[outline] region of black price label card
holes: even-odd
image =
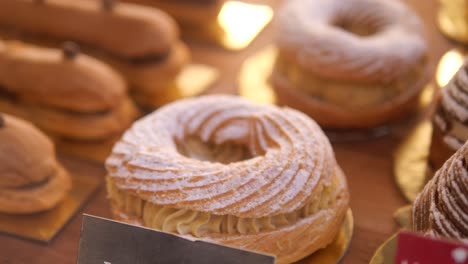
[[[222,263],[225,264],[245,264],[249,263],[262,264],[273,264],[275,261],[274,257],[228,247],[201,241],[193,241],[174,235],[145,228],[130,225],[106,219],[88,215],[83,215],[83,219],[77,264],[171,264],[175,263],[194,264]]]

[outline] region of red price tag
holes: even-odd
[[[451,241],[441,240],[436,240],[428,237],[424,237],[413,233],[405,232],[401,232],[398,237],[396,264],[468,264],[468,245]]]

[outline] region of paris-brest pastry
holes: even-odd
[[[435,237],[452,239],[468,243],[468,141],[449,159],[428,183],[423,190],[418,196],[413,206],[413,230],[424,233]]]
[[[48,0],[44,1],[24,0],[1,0],[0,5],[0,37],[17,38],[37,44],[58,47],[65,41],[73,41],[79,44],[84,52],[105,61],[119,71],[129,84],[132,95],[138,104],[146,108],[152,108],[178,97],[175,81],[177,75],[189,59],[188,49],[179,38],[178,28],[174,20],[165,13],[157,9],[138,5],[108,0]]]
[[[295,110],[264,105],[256,105],[238,97],[217,95],[181,100],[166,106],[136,122],[115,146],[111,155],[106,161],[108,194],[116,219],[164,231],[223,244],[243,249],[269,253],[276,256],[278,263],[287,263],[296,261],[331,243],[341,226],[348,207],[349,197],[345,176],[336,162],[331,145],[319,126],[307,116]]]
[[[278,54],[271,78],[271,82],[276,92],[279,103],[293,107],[309,115],[326,128],[344,129],[357,128],[369,128],[385,124],[405,116],[418,105],[416,101],[427,80],[427,46],[423,33],[424,29],[419,17],[398,0],[387,1],[369,0],[284,0],[284,5],[278,12],[276,45],[278,49]]]
[[[0,112],[0,212],[12,214],[25,214],[43,211],[53,208],[64,198],[71,186],[71,181],[69,176],[65,169],[58,163],[55,156],[54,145],[47,137],[30,123]]]
[[[431,165],[435,171],[442,166],[446,160],[458,150],[468,139],[468,60],[466,60],[454,76],[446,86],[442,88],[436,112],[433,118],[433,132],[430,153],[430,159]]]
[[[72,43],[65,43],[62,50],[58,49],[45,48],[16,41],[0,41],[0,111],[14,115],[30,121],[51,136],[58,145],[59,149],[86,158],[102,161],[107,157],[114,143],[138,116],[138,111],[128,95],[124,81],[114,70],[107,65],[91,57],[79,53],[78,47]]]

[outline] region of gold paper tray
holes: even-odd
[[[397,186],[403,195],[409,202],[413,202],[418,194],[423,189],[429,178],[428,175],[429,171],[428,162],[429,153],[432,135],[432,125],[430,121],[424,121],[415,127],[406,137],[395,152],[394,159],[394,175]]]
[[[395,220],[401,228],[411,230],[412,226],[412,205],[406,205],[396,210],[393,216]]]
[[[432,131],[432,124],[430,120],[425,120],[414,128],[404,139],[395,152],[394,163],[394,175],[397,186],[403,195],[409,202],[413,202],[416,197],[425,185],[433,172],[428,166],[428,160],[430,148]],[[438,87],[442,87],[446,85],[457,71],[462,64],[468,52],[461,49],[452,49],[442,56],[438,64],[435,79]]]
[[[338,263],[345,255],[350,245],[353,234],[354,224],[354,220],[353,215],[351,209],[348,209],[345,219],[342,225],[340,230],[335,239],[330,245],[325,248],[318,251],[302,260],[296,263],[300,264],[331,263]]]
[[[468,43],[468,18],[466,15],[466,11],[468,6],[468,2],[464,0],[459,1],[447,0],[439,0],[439,8],[437,16],[437,23],[439,28],[444,35],[456,41],[466,44]]]
[[[369,264],[395,264],[395,256],[397,248],[397,237],[398,233],[396,233],[383,243],[376,251]],[[412,215],[411,216],[412,210],[412,205],[408,205],[398,209],[394,214],[394,218],[396,221],[402,228],[410,230],[411,229]]]
[[[97,189],[100,184],[99,178],[95,177],[79,175],[72,175],[72,189],[61,203],[51,210],[39,213],[24,215],[13,215],[0,213],[0,232],[5,233],[19,237],[49,243],[58,233],[71,219]]]
[[[374,255],[369,263],[370,264],[395,264],[395,256],[397,248],[397,234],[394,234],[378,248]]]

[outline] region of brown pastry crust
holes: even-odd
[[[399,78],[418,66],[427,53],[427,45],[424,35],[424,25],[419,17],[401,1],[350,0],[345,2],[338,0],[291,0],[284,3],[278,14],[277,34],[276,42],[282,56],[290,60],[295,60],[302,68],[321,77],[348,82],[372,83],[377,82],[388,82]]]
[[[113,70],[106,65],[85,55],[80,55],[71,60],[63,58],[62,51],[55,49],[47,49],[21,43],[8,41],[0,43],[0,86],[3,92],[0,101],[0,109],[5,112],[13,114],[32,121],[44,130],[72,138],[85,139],[100,139],[121,132],[131,125],[137,115],[137,111],[127,94],[124,82]]]
[[[56,161],[54,149],[52,142],[38,130],[29,123],[7,115],[2,115],[5,121],[4,125],[0,130],[0,173],[2,176],[0,180],[0,212],[16,214],[21,214],[32,213],[47,210],[57,205],[64,197],[71,187],[71,181],[69,175]]]
[[[88,56],[81,54],[69,54],[57,49],[43,48],[15,41],[0,42],[0,111],[15,115],[31,121],[44,131],[56,138],[67,139],[90,147],[96,143],[90,150],[94,148],[108,148],[99,152],[101,157],[111,149],[111,144],[100,144],[112,138],[118,137],[125,129],[129,127],[138,116],[139,112],[127,93],[125,84],[118,74],[105,64]],[[89,156],[93,156],[98,153],[90,152]]]
[[[218,15],[225,0],[195,1],[186,0],[182,1],[178,0],[123,0],[126,2],[130,2],[155,7],[165,11],[175,18],[183,27],[188,26],[193,27],[216,23]]]
[[[89,56],[80,54],[71,59],[66,58],[62,50],[43,48],[17,41],[5,41],[0,43],[0,84],[4,91],[15,96],[17,100],[31,104],[42,105],[84,113],[105,111],[117,107],[126,96],[126,87],[122,78],[108,66]]]
[[[430,166],[433,171],[436,171],[441,168],[444,163],[456,152],[448,146],[443,140],[444,134],[437,125],[433,125],[433,129],[432,138],[429,155]]]
[[[4,124],[0,129],[0,137],[1,141],[0,148],[0,163],[0,188],[13,188],[33,183],[38,183],[47,179],[55,171],[55,156],[54,147],[51,141],[31,124],[5,114],[1,113],[1,118]],[[29,173],[33,171],[36,173]]]
[[[307,217],[300,219],[296,223],[279,228],[274,230],[248,234],[217,234],[213,233],[202,237],[198,237],[188,234],[180,235],[193,240],[203,239],[203,240],[243,249],[271,254],[277,257],[276,263],[291,263],[299,260],[331,243],[336,236],[343,222],[345,216],[349,198],[349,194],[346,189],[346,185],[343,173],[337,173],[336,178],[337,185],[336,188],[340,191],[331,206],[319,210]],[[144,224],[141,218],[129,213],[117,205],[115,200],[111,200],[111,207],[114,218],[131,224],[149,227]]]
[[[62,39],[78,41],[84,44],[91,45],[120,57],[131,58],[157,55],[167,52],[178,37],[177,27],[174,21],[167,15],[159,10],[131,4],[117,3],[109,11],[102,7],[102,1],[91,1],[49,0],[41,2],[32,0],[5,0],[0,2],[0,24],[33,33],[56,37]]]
[[[279,52],[271,79],[280,103],[296,108],[308,114],[324,127],[339,129],[371,128],[386,123],[403,116],[416,107],[415,102],[419,93],[428,79],[427,66],[427,45],[423,35],[423,25],[419,18],[400,1],[351,0],[344,2],[337,0],[289,0],[278,13],[277,35],[276,42]]]
[[[94,141],[85,141],[73,140],[57,136],[51,135],[51,137],[54,141],[57,147],[57,149],[61,154],[70,155],[74,157],[79,158],[90,161],[96,162],[100,164],[104,163],[106,159],[110,154],[113,146],[119,139],[121,135],[115,135],[111,136],[107,139],[100,140]]]
[[[465,143],[451,158],[446,161],[442,167],[428,183],[416,199],[413,206],[413,230],[432,236],[453,239],[466,243],[468,242],[468,165],[468,143]]]
[[[335,238],[344,220],[347,207],[347,197],[343,197],[338,203],[326,210],[316,213],[316,215],[304,219],[291,226],[286,227],[273,231],[256,234],[244,235],[222,235],[202,238],[202,240],[226,245],[247,250],[273,254],[281,251],[281,255],[276,255],[276,263],[281,264],[292,263],[304,258],[316,251],[331,243]],[[134,225],[144,226],[139,218],[127,214],[116,206],[111,201],[111,208],[114,219]],[[194,240],[199,240],[200,238],[188,235],[181,236]],[[345,192],[344,195],[349,195]]]
[[[185,65],[189,63],[190,55],[188,48],[184,43],[180,42],[175,44],[165,60],[157,64],[151,64],[140,66],[135,66],[120,62],[109,57],[103,59],[115,67],[120,72],[130,80],[130,85],[139,89],[132,89],[132,94],[137,95],[133,97],[139,106],[154,108],[161,105],[157,100],[150,100],[146,99],[140,100],[140,97],[151,98],[157,97],[160,100],[165,100],[164,93],[171,93],[173,89],[173,85],[176,77]]]
[[[54,0],[40,4],[29,2],[23,6],[26,14],[33,13],[42,19],[48,21],[39,27],[26,15],[17,17],[0,18],[0,35],[9,38],[18,38],[35,44],[56,47],[66,40],[73,40],[80,44],[83,51],[104,61],[120,71],[134,93],[146,95],[163,94],[167,91],[160,91],[168,88],[167,84],[174,80],[182,67],[188,63],[190,56],[187,48],[178,38],[178,31],[177,26],[171,18],[162,12],[153,8],[124,3],[116,3],[111,10],[103,10],[100,6],[100,1],[90,1]],[[81,23],[80,18],[100,25],[97,27]],[[13,4],[8,4],[8,13],[14,13]],[[76,21],[62,24],[56,22],[65,19],[67,13],[66,21]],[[16,0],[7,0],[6,2],[19,2]]]
[[[45,182],[33,185],[12,189],[4,188],[0,189],[0,212],[15,214],[27,214],[49,210],[56,206],[61,201],[62,201],[66,194],[71,189],[71,180],[67,172],[59,165],[57,165],[56,172],[48,178]]]
[[[30,121],[46,132],[77,140],[91,141],[96,140],[103,139],[116,134],[121,134],[126,128],[130,127],[133,121],[139,116],[132,101],[128,98],[124,99],[114,108],[102,113],[82,113],[70,112],[65,110],[38,105],[24,103],[20,103],[6,99],[0,98],[0,110],[6,113],[17,116]]]
[[[337,164],[329,141],[314,121],[298,111],[269,105],[256,105],[238,97],[217,95],[181,100],[165,106],[135,123],[115,146],[106,162],[108,195],[117,218],[155,229],[250,250],[264,252],[276,255],[280,264],[295,261],[326,246],[333,240],[341,225],[348,207],[349,197],[345,176]]]
[[[166,84],[167,85],[165,90],[162,90],[158,93],[153,93],[149,94],[139,93],[135,92],[131,94],[132,98],[136,101],[143,111],[151,111],[157,106],[161,106],[166,104],[177,100],[183,98],[183,97],[178,88],[175,80]]]
[[[417,102],[420,94],[428,80],[428,72],[425,72],[424,77],[420,78],[414,86],[410,87],[400,95],[392,99],[387,102],[369,109],[357,110],[351,111],[315,98],[308,96],[301,91],[292,86],[290,82],[279,74],[272,74],[271,81],[277,95],[279,105],[285,105],[293,107],[305,113],[310,116],[322,126],[328,128],[345,129],[354,128],[359,129],[370,128],[396,120],[405,116],[418,106]]]

